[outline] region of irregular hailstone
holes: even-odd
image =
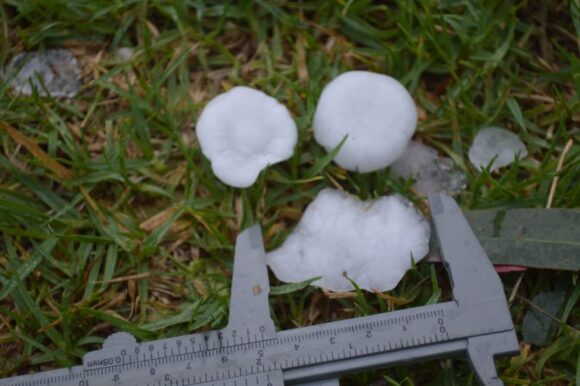
[[[420,194],[425,196],[429,194],[444,192],[451,195],[456,194],[465,188],[466,184],[466,180],[465,175],[454,167],[453,161],[449,158],[439,156],[436,149],[412,140],[407,148],[391,167],[392,172],[397,175],[406,179],[413,178],[414,180],[413,188]]]
[[[488,127],[480,130],[475,137],[468,153],[469,160],[476,168],[481,169],[485,168],[493,161],[490,171],[495,171],[514,162],[516,157],[523,158],[527,156],[527,151],[525,145],[516,134],[505,129],[497,127]]]
[[[77,93],[79,88],[81,71],[78,61],[74,55],[67,49],[49,49],[39,52],[25,52],[14,57],[8,68],[9,77],[13,71],[17,73],[10,80],[10,84],[14,91],[20,94],[27,95],[32,95],[33,91],[33,87],[37,89],[39,95],[44,96],[48,96],[41,84],[44,84],[49,94],[53,97],[74,97]]]
[[[359,285],[362,289],[386,291],[394,288],[414,261],[418,261],[428,253],[430,228],[427,222],[409,203],[399,196],[395,195],[367,201],[361,201],[341,191],[326,189],[319,193],[315,200],[310,204],[293,232],[279,249],[267,254],[268,263],[277,277],[284,282],[299,282],[313,277],[322,276],[314,285],[333,291],[349,291],[353,289],[352,285],[344,276],[345,274]]]
[[[324,88],[315,112],[313,124],[315,140],[329,152],[338,146],[345,136],[349,136],[336,157],[335,162],[342,167],[352,171],[369,172],[381,169],[391,164],[400,156],[414,133],[417,123],[417,111],[413,100],[407,90],[395,79],[385,75],[362,71],[351,71],[338,76]]]
[[[261,170],[270,165],[287,159],[292,155],[297,139],[297,131],[296,126],[287,109],[275,99],[260,91],[247,87],[238,86],[214,98],[204,109],[197,124],[197,134],[203,154],[210,160],[215,174],[222,182],[235,187],[248,187],[255,182]]]

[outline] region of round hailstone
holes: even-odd
[[[493,161],[489,171],[495,171],[514,162],[516,157],[523,158],[527,156],[527,151],[525,145],[516,134],[502,128],[496,127],[488,127],[480,130],[475,137],[471,146],[468,152],[468,157],[471,163],[478,169],[484,169]]]
[[[297,139],[296,125],[287,109],[273,98],[260,91],[247,87],[240,86],[218,96],[209,102],[203,111],[197,124],[197,134],[203,153],[211,162],[213,172],[222,182],[235,187],[244,188],[253,184],[262,170],[269,165],[288,159],[292,155]]]
[[[356,282],[362,289],[385,291],[394,288],[414,261],[418,261],[428,253],[430,228],[427,222],[409,203],[399,196],[395,195],[367,201],[361,201],[343,192],[330,189],[325,189],[319,193],[315,200],[310,204],[296,228],[281,247],[267,254],[268,264],[279,279],[286,282],[299,282],[318,276],[323,276],[314,285],[333,291],[349,291],[354,288],[345,275]]]
[[[400,156],[414,133],[417,123],[417,111],[413,99],[405,88],[395,79],[385,75],[361,71],[351,71],[338,76],[324,88],[315,112],[313,126],[316,141],[328,151],[337,147],[346,135],[348,138],[335,158],[336,163],[347,170],[363,172],[370,172],[384,168],[392,163]]]
[[[13,59],[8,68],[8,73],[16,72],[15,76],[10,79],[10,86],[18,93],[25,95],[32,95],[34,86],[40,96],[47,96],[47,93],[42,85],[43,83],[51,97],[74,97],[77,93],[79,88],[81,71],[78,61],[74,55],[67,49],[47,49],[46,51],[36,52],[25,52],[18,55]]]

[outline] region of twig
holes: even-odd
[[[323,289],[322,291],[325,296],[330,299],[345,299],[356,298],[357,296],[356,292],[333,292]]]
[[[558,174],[562,169],[565,157],[571,148],[573,144],[573,140],[569,139],[564,148],[561,155],[557,166],[556,173],[552,181],[549,194],[547,203],[546,208],[551,208],[556,189],[558,184],[559,178]]]
[[[136,275],[131,275],[115,278],[108,280],[99,281],[95,281],[92,283],[99,284],[105,284],[114,283],[132,280],[145,279],[150,277],[152,275],[148,272],[144,272],[146,273],[134,274]]]
[[[525,272],[526,271],[522,271],[519,275],[517,280],[510,294],[509,301],[508,299],[508,303],[511,307],[511,305],[517,294],[517,292],[523,279]]]
[[[533,101],[545,102],[549,103],[554,104],[555,102],[554,98],[547,96],[536,94],[529,94],[513,92],[510,95],[520,99],[535,100]]]

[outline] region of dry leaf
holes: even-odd
[[[297,62],[296,64],[297,66],[298,78],[300,82],[305,84],[308,80],[309,76],[308,69],[306,61],[306,53],[304,37],[301,33],[298,37],[296,44],[296,50],[297,54],[296,58]]]
[[[139,226],[143,231],[151,232],[158,228],[170,219],[174,215],[177,210],[178,209],[174,207],[170,207],[156,214],[147,220],[143,221]]]
[[[32,153],[32,155],[61,179],[68,179],[72,178],[72,172],[50,156],[43,150],[31,139],[23,134],[15,128],[4,122],[0,122],[0,127],[4,129],[11,137],[14,141],[23,146]]]

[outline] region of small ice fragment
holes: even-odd
[[[363,71],[350,71],[342,74],[330,82],[324,89],[317,105],[313,122],[315,140],[328,151],[335,149],[347,135],[346,141],[335,158],[335,162],[345,169],[364,173],[382,169],[393,163],[401,154],[414,133],[417,123],[417,109],[411,96],[404,86],[395,79],[385,75]]]
[[[393,164],[391,169],[394,174],[406,179],[411,177],[415,180],[413,187],[419,194],[424,195],[435,193],[445,192],[452,195],[458,193],[466,187],[466,179],[463,173],[455,168],[453,161],[449,158],[439,156],[436,149],[415,141],[411,141],[401,156]]]
[[[10,84],[15,92],[25,95],[32,95],[33,91],[33,87],[37,89],[39,95],[44,96],[48,96],[41,84],[42,82],[52,97],[74,97],[77,93],[79,88],[81,72],[78,61],[74,55],[67,49],[49,49],[39,52],[24,52],[14,57],[8,68],[9,77],[13,71],[17,73],[10,79]]]
[[[197,124],[197,135],[203,154],[211,161],[213,173],[223,182],[231,186],[243,188],[252,185],[256,180],[260,171],[269,165],[277,163],[291,157],[297,141],[297,131],[295,123],[286,107],[273,98],[260,91],[248,87],[238,86],[216,97],[208,103],[201,115]]]
[[[394,288],[414,261],[418,261],[428,253],[430,228],[425,219],[404,199],[399,195],[385,196],[374,200],[362,201],[343,192],[330,189],[326,189],[321,191],[315,199],[308,207],[296,228],[279,249],[268,253],[267,258],[268,263],[277,277],[284,282],[300,282],[313,277],[322,276],[314,285],[333,291],[349,291],[354,288],[344,275],[352,279],[363,289],[385,291]]]
[[[505,129],[497,127],[488,127],[480,130],[475,137],[468,153],[469,159],[474,166],[479,169],[485,168],[493,161],[490,171],[495,171],[514,162],[516,157],[523,158],[527,156],[527,151],[525,145],[516,134]]]
[[[115,54],[115,58],[120,61],[125,62],[130,61],[133,57],[133,53],[134,55],[133,49],[129,47],[121,47],[116,50]]]

